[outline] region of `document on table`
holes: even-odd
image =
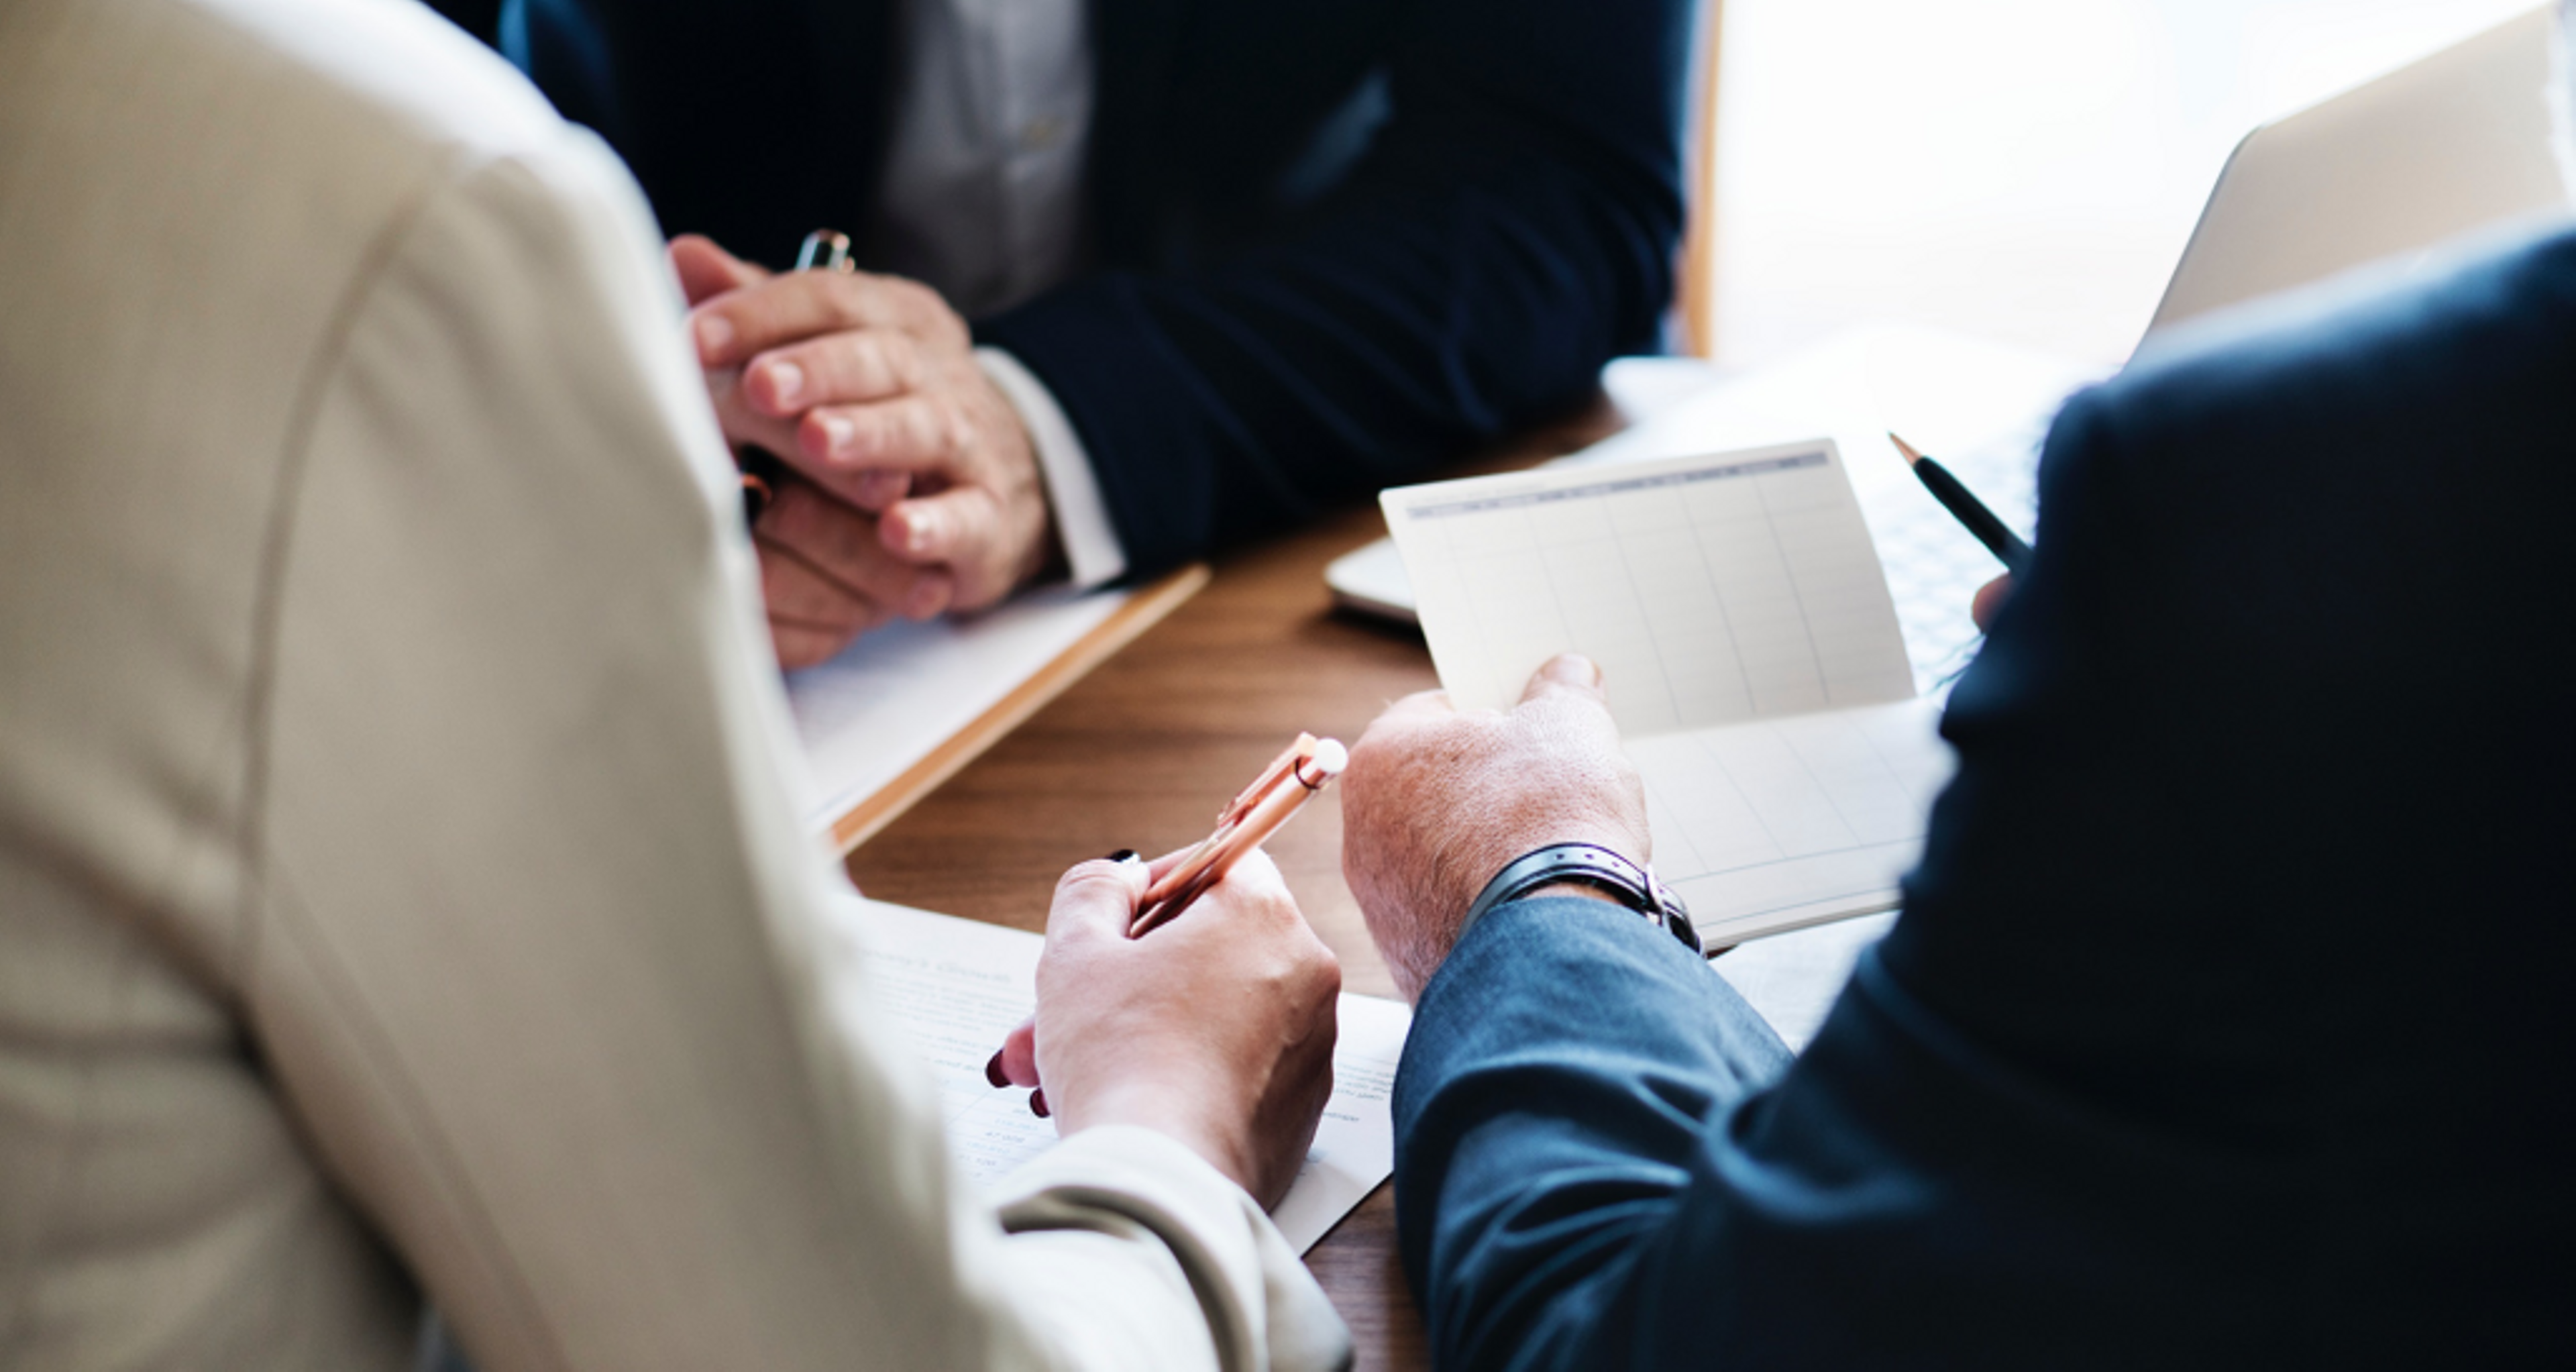
[[[1602,666],[1612,712],[1645,779],[1658,874],[1684,898],[1711,946],[1895,906],[1898,878],[1917,856],[1929,807],[1952,767],[1932,699],[1916,697],[1913,669],[1871,536],[1832,441],[1603,468],[1545,470],[1390,490],[1381,497],[1443,685],[1462,708],[1508,708],[1537,667],[1559,652],[1581,652]]]
[[[1026,1091],[991,1088],[983,1073],[989,1057],[1034,1005],[1034,972],[1044,941],[1035,934],[869,900],[861,904],[859,934],[866,949],[869,992],[887,1006],[920,1057],[932,1065],[939,1081],[952,1153],[962,1170],[987,1185],[1058,1142],[1055,1125],[1029,1112]],[[1303,1167],[1272,1218],[1293,1248],[1303,1254],[1392,1173],[1391,1089],[1409,1022],[1409,1010],[1399,1003],[1345,994],[1340,998],[1334,1089]]]
[[[868,633],[831,661],[787,675],[787,694],[807,763],[802,803],[809,826],[830,836],[846,852],[1072,682],[1198,590],[1208,580],[1205,567],[1191,565],[1135,590],[1046,590],[1020,596],[998,609],[969,618],[946,617],[927,623],[898,622]]]
[[[1890,913],[1825,924],[1746,942],[1709,963],[1777,1033],[1791,1052],[1803,1052],[1819,1031],[1844,988],[1860,956],[1889,933],[1898,917]]]
[[[872,632],[830,661],[788,675],[790,705],[808,755],[811,781],[805,801],[809,820],[823,825],[893,780],[939,743],[965,727],[1019,683],[1114,614],[1126,598],[1119,591],[1085,594],[1061,588],[1031,595],[999,611],[971,620],[899,621]]]

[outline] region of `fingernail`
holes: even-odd
[[[1029,1102],[1029,1107],[1035,1116],[1046,1119],[1052,1115],[1045,1098],[1042,1087],[1032,1091]]]
[[[855,433],[855,424],[846,417],[834,415],[822,417],[821,425],[829,452],[836,456],[845,453],[851,444]]]
[[[940,526],[939,516],[917,510],[905,524],[905,542],[907,551],[914,554],[923,554],[929,552]]]
[[[800,366],[790,362],[770,363],[766,369],[776,403],[782,406],[794,405],[800,397],[806,380]]]
[[[989,1084],[996,1089],[1006,1088],[1010,1084],[1003,1070],[1003,1054],[998,1049],[989,1060],[985,1068],[985,1074]]]
[[[1124,863],[1136,860],[1138,855],[1135,850],[1122,848],[1106,856],[1103,860],[1113,863]]]
[[[699,317],[694,324],[698,347],[705,361],[714,361],[734,339],[735,331],[730,322],[719,314],[706,314]]]
[[[1598,688],[1603,680],[1601,668],[1589,658],[1578,654],[1569,653],[1558,656],[1547,665],[1546,672],[1556,680]]]

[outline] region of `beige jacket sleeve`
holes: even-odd
[[[1347,1362],[1347,1336],[1309,1277],[1248,1197],[1179,1145],[1141,1130],[1101,1130],[1074,1138],[989,1199],[949,1166],[930,1083],[871,1005],[859,961],[822,915],[836,873],[804,834],[784,777],[795,758],[723,449],[680,336],[680,305],[631,182],[587,136],[568,135],[559,152],[470,166],[416,204],[346,304],[283,490],[290,505],[252,717],[255,897],[240,965],[242,1012],[327,1169],[400,1251],[486,1372],[540,1369],[1307,1368]]]

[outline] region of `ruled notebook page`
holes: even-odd
[[[1937,704],[1914,696],[1914,674],[1876,550],[1833,443],[1819,442],[1619,467],[1538,471],[1391,490],[1380,498],[1416,592],[1422,624],[1443,684],[1461,708],[1509,708],[1537,667],[1559,652],[1580,652],[1602,665],[1613,715],[1646,780],[1658,873],[1689,902],[1710,945],[1893,906],[1897,880],[1919,851],[1925,815],[1952,762],[1934,732]]]

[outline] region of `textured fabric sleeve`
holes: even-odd
[[[561,148],[464,169],[399,226],[350,307],[304,433],[258,711],[259,871],[243,978],[256,1043],[328,1169],[409,1266],[486,1372],[581,1368],[1259,1367],[1280,1346],[1333,1362],[1342,1331],[1296,1269],[1262,1248],[1267,1224],[1190,1154],[1105,1141],[1072,1150],[1013,1207],[1071,1218],[1020,1237],[951,1169],[928,1076],[907,1059],[825,909],[836,875],[804,833],[786,779],[795,754],[720,441],[679,334],[680,304],[633,186],[594,141],[570,135]]]
[[[980,338],[1006,348],[1049,386],[1087,445],[1133,570],[1148,573],[1402,480],[1586,396],[1611,356],[1650,348],[1669,297],[1682,212],[1678,139],[1691,6],[1683,0],[1621,0],[1572,6],[1547,0],[1430,0],[1394,7],[1385,48],[1389,117],[1352,180],[1251,245],[1182,271],[1098,273],[979,325]]]
[[[1177,1142],[1150,1130],[1119,1127],[1088,1130],[1023,1166],[1000,1186],[1001,1219],[1022,1253],[1046,1244],[1068,1244],[1075,1249],[1054,1262],[1022,1264],[1014,1289],[1023,1304],[1053,1309],[1058,1329],[1087,1328],[1102,1322],[1102,1283],[1085,1272],[1079,1248],[1114,1238],[1133,1246],[1161,1246],[1208,1311],[1208,1332],[1221,1366],[1230,1369],[1340,1367],[1351,1361],[1347,1333],[1298,1258],[1251,1197]],[[1098,1366],[1117,1366],[1116,1348],[1104,1343]]]
[[[1637,1303],[1671,1312],[1690,1303],[1688,1283],[1709,1279],[1671,1264],[1711,1133],[1736,1104],[1780,1074],[1790,1057],[1774,1033],[1719,976],[1662,930],[1600,901],[1561,896],[1502,905],[1472,928],[1422,993],[1394,1092],[1399,1232],[1407,1273],[1426,1310],[1434,1362],[1445,1368],[1581,1368],[1680,1365],[1643,1356],[1660,1345]]]

